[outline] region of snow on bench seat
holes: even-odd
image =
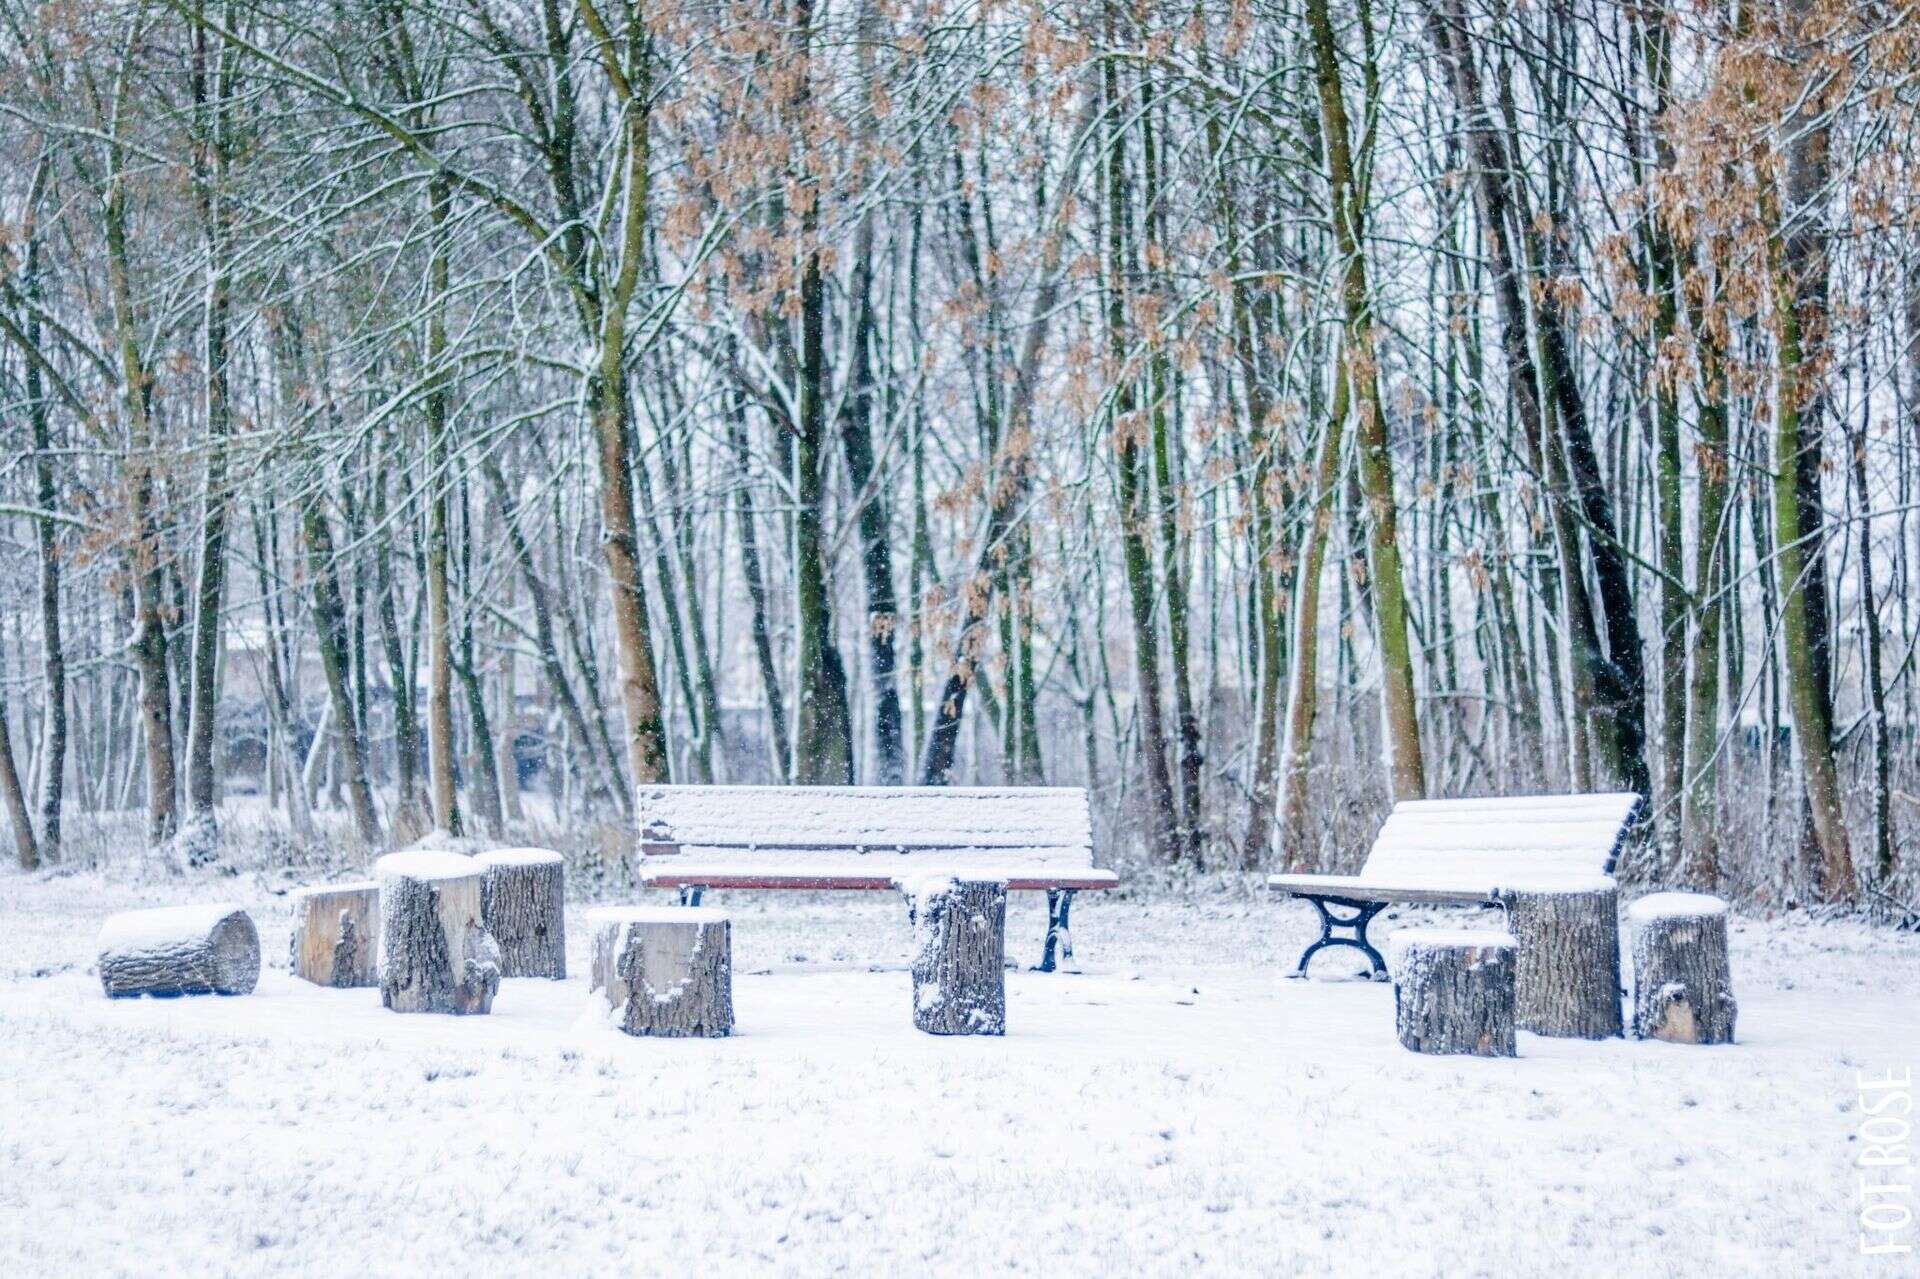
[[[1086,791],[1078,788],[1012,788],[657,786],[638,791],[642,882],[660,886],[766,888],[890,889],[902,878],[935,875],[1005,879],[1014,890],[1100,889],[1115,886],[1118,875],[1093,867],[1090,816]]]

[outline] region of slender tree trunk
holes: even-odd
[[[195,176],[207,263],[203,321],[207,450],[200,535],[199,572],[195,598],[186,762],[186,795],[189,818],[212,829],[216,802],[217,679],[223,641],[228,511],[226,442],[230,427],[229,352],[228,218],[225,189],[227,170],[226,106],[234,53],[223,45],[217,55],[207,47],[211,38],[204,25],[193,28],[193,65],[191,76],[196,111]]]
[[[1365,253],[1365,194],[1356,180],[1335,42],[1326,0],[1308,0],[1307,15],[1314,47],[1325,150],[1329,170],[1335,246],[1345,262],[1342,293],[1346,330],[1343,351],[1358,445],[1360,479],[1367,506],[1366,525],[1374,618],[1382,668],[1382,716],[1391,794],[1396,801],[1424,797],[1425,783],[1392,474],[1374,345],[1374,324]],[[1361,5],[1361,21],[1370,21],[1370,5]]]

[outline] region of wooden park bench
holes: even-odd
[[[962,879],[1005,879],[1009,891],[1045,891],[1049,926],[1039,971],[1055,971],[1056,961],[1072,958],[1068,914],[1077,891],[1115,887],[1118,875],[1093,866],[1088,793],[1080,788],[666,786],[639,787],[636,793],[643,884],[681,889],[681,903],[695,906],[706,889],[817,890],[887,890],[906,881],[949,874]]]
[[[1361,950],[1371,962],[1374,980],[1386,980],[1387,966],[1367,938],[1367,926],[1380,911],[1391,904],[1500,905],[1503,891],[1550,886],[1557,875],[1574,883],[1613,873],[1620,850],[1639,810],[1641,798],[1633,792],[1400,802],[1389,815],[1357,876],[1282,874],[1268,877],[1269,891],[1310,902],[1319,914],[1322,936],[1303,950],[1294,977],[1305,977],[1310,959],[1322,949],[1341,945]]]

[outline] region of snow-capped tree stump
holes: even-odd
[[[1007,887],[1003,880],[936,878],[901,883],[912,913],[915,945],[912,967],[914,1025],[922,1032],[939,1035],[1005,1035],[1004,933]]]
[[[1733,1043],[1737,1010],[1729,973],[1727,904],[1716,896],[1688,893],[1657,893],[1638,900],[1628,910],[1635,992],[1633,1022],[1634,1036],[1688,1044]]]
[[[104,992],[108,997],[167,996],[211,993],[235,995],[250,993],[257,984],[261,965],[258,933],[249,915],[236,904],[225,903],[130,911],[113,915],[105,921],[98,938],[98,968]]]
[[[378,885],[374,880],[302,888],[294,896],[290,957],[293,975],[318,985],[343,988],[378,986],[377,956],[380,928]]]
[[[1396,1025],[1399,1041],[1407,1048],[1418,1053],[1515,1056],[1515,976],[1517,943],[1509,933],[1477,930],[1406,930],[1395,935],[1390,946],[1390,966],[1395,987]]]
[[[591,941],[590,990],[601,992],[615,1026],[628,1035],[663,1037],[725,1037],[732,1029],[730,921],[724,912],[709,908],[685,907],[631,908],[599,908],[589,913],[587,924]]]
[[[1605,875],[1530,883],[1500,892],[1510,930],[1518,944],[1515,978],[1517,1028],[1548,1036],[1599,1039],[1623,1035],[1617,897],[1614,881]]]
[[[488,1014],[500,980],[500,951],[483,924],[482,897],[485,869],[468,856],[442,851],[412,851],[387,855],[374,864],[379,890],[380,936],[378,966],[383,1006],[402,1013]]]
[[[536,848],[493,850],[474,859],[484,868],[483,923],[501,949],[503,977],[531,977],[561,980],[565,977],[564,892],[564,860],[558,852]]]

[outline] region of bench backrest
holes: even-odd
[[[1634,793],[1587,794],[1400,802],[1381,828],[1363,867],[1361,877],[1385,881],[1512,874],[1611,874],[1641,799]]]
[[[642,854],[696,853],[704,863],[737,851],[761,861],[778,856],[857,851],[953,852],[998,850],[1002,856],[1091,866],[1092,853],[1090,810],[1086,790],[1075,788],[666,786],[637,787],[636,808]]]

